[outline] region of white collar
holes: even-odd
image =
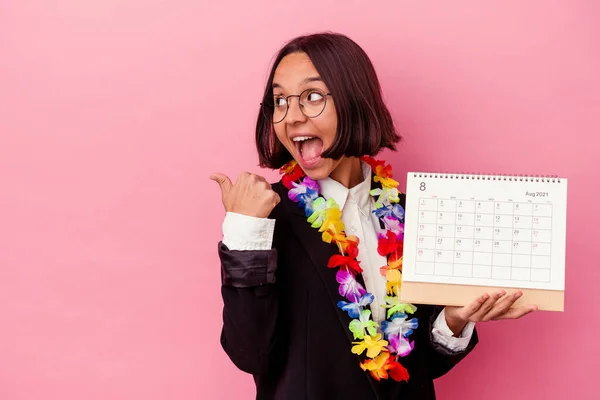
[[[361,160],[361,167],[363,178],[362,182],[350,189],[347,188],[338,182],[329,177],[323,179],[318,181],[321,189],[322,196],[326,199],[333,198],[342,211],[348,198],[361,209],[367,212],[370,211],[371,170],[371,167],[366,163]]]

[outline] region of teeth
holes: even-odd
[[[299,142],[309,140],[314,138],[315,137],[305,136],[300,136],[292,139],[295,142]]]

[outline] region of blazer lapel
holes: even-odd
[[[338,249],[334,244],[330,244],[323,242],[321,233],[316,229],[311,227],[307,220],[303,209],[293,202],[287,196],[287,189],[282,185],[281,187],[284,191],[282,198],[282,206],[286,207],[290,216],[290,223],[300,242],[306,250],[315,268],[327,290],[331,304],[336,310],[337,315],[340,322],[344,327],[349,343],[354,340],[353,336],[348,327],[351,319],[347,314],[337,306],[337,302],[343,299],[339,292],[339,285],[336,279],[337,268],[327,268],[328,262],[331,256],[338,253]],[[371,189],[381,188],[381,184],[375,183],[373,179],[375,173],[371,172]],[[362,274],[356,274],[356,280],[364,287],[366,287]],[[379,227],[383,228],[383,224]]]
[[[350,346],[354,340],[353,336],[348,327],[351,319],[347,314],[337,306],[337,302],[343,299],[339,292],[339,285],[336,279],[337,268],[327,268],[328,262],[331,256],[338,253],[337,247],[333,244],[329,244],[322,241],[321,233],[316,229],[311,227],[303,210],[295,203],[290,200],[287,196],[288,191],[282,184],[281,186],[283,193],[279,193],[282,198],[281,206],[285,208],[290,218],[290,224],[300,243],[305,248],[318,275],[326,288],[331,305],[335,308],[337,317],[342,325]],[[370,384],[377,396],[381,395],[381,389],[379,384],[367,372],[366,376]],[[381,184],[373,182],[374,173],[372,171],[371,176],[371,189],[382,188]],[[356,274],[357,281],[365,288],[365,284],[362,274]],[[361,357],[357,356],[357,360],[361,362]],[[380,229],[385,227],[380,223]]]
[[[313,228],[308,224],[304,212],[298,205],[287,198],[287,189],[282,185],[283,193],[281,205],[286,208],[290,217],[290,224],[300,243],[306,250],[318,275],[326,288],[331,306],[334,307],[338,319],[342,326],[351,347],[354,337],[349,329],[349,324],[352,320],[347,313],[337,307],[337,302],[344,299],[339,293],[339,285],[336,279],[336,273],[339,268],[328,268],[327,264],[332,255],[337,254],[338,250],[336,246],[322,241],[321,233],[317,229]],[[379,399],[381,389],[375,380],[369,373],[364,374]],[[365,288],[365,284],[362,274],[356,274],[356,280]],[[356,355],[357,363],[362,361],[360,356]]]
[[[337,254],[338,250],[336,246],[322,241],[321,233],[316,229],[311,227],[307,220],[303,209],[293,202],[287,196],[287,190],[282,184],[281,187],[284,192],[282,198],[282,206],[286,207],[290,216],[290,223],[300,242],[306,250],[314,266],[324,285],[327,289],[331,305],[335,308],[339,321],[343,326],[350,344],[354,339],[348,327],[351,319],[347,314],[337,306],[337,302],[343,299],[339,292],[339,285],[336,279],[337,268],[327,268],[328,262],[332,255]],[[371,172],[371,189],[381,188],[381,184],[373,182],[374,172]],[[364,287],[366,287],[362,274],[356,274],[356,280]]]
[[[339,322],[343,325],[347,338],[350,343],[354,340],[352,334],[348,328],[351,319],[347,314],[337,306],[337,302],[344,299],[339,293],[339,285],[336,279],[336,273],[339,268],[328,268],[327,264],[332,255],[339,253],[335,244],[329,244],[323,241],[321,234],[318,229],[312,228],[307,221],[303,210],[295,203],[285,197],[282,201],[282,205],[287,208],[290,216],[290,224],[299,241],[306,251],[310,258],[315,269],[327,291],[331,306],[335,308]],[[361,274],[356,274],[356,280],[364,286],[364,281]]]

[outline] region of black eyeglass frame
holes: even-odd
[[[327,97],[333,95],[320,89],[313,88],[309,88],[302,91],[300,94],[284,96],[280,96],[286,100],[286,110],[283,116],[280,120],[276,121],[273,120],[273,115],[275,104],[270,104],[260,103],[263,114],[267,119],[271,119],[274,124],[282,122],[286,117],[290,107],[289,102],[289,98],[296,97],[298,98],[298,105],[301,111],[306,117],[311,118],[315,118],[321,115],[324,111],[326,107],[327,103]],[[310,91],[318,92],[323,95],[324,101],[323,107],[321,111],[317,114],[313,116],[308,115],[304,112],[303,107],[300,101],[303,94]]]

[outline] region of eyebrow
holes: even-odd
[[[314,82],[323,82],[323,81],[320,76],[316,76],[312,77],[309,77],[304,79],[300,84],[301,85],[303,85]],[[281,88],[283,87],[281,85],[277,83],[273,83],[272,85],[272,89]]]

